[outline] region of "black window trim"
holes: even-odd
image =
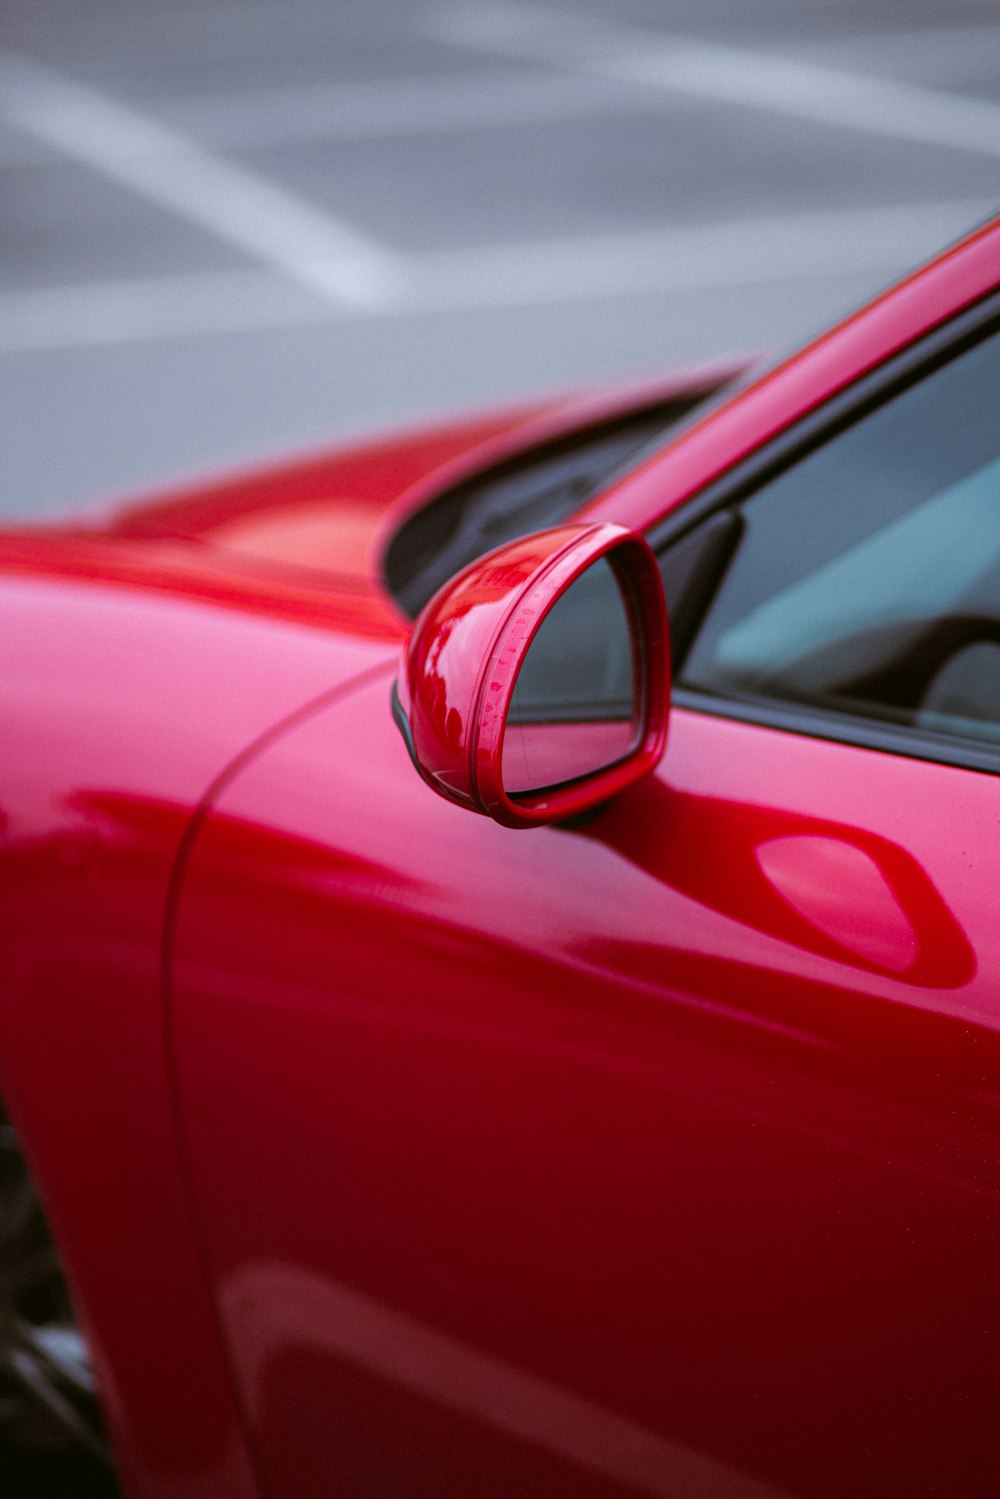
[[[770,481],[868,414],[1000,329],[1000,291],[994,291],[938,326],[777,435],[650,529],[646,537],[657,556],[695,531],[710,515],[744,503]],[[682,686],[684,661],[676,662],[672,701],[677,707],[821,739],[967,769],[1000,774],[1000,747],[820,706]],[[712,599],[704,599],[702,619]],[[688,647],[698,634],[694,629]]]

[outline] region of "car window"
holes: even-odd
[[[499,545],[567,519],[618,474],[639,461],[718,393],[718,387],[662,402],[614,421],[526,450],[449,488],[407,518],[389,543],[384,560],[385,583],[394,598],[412,618],[444,583],[470,562]]]
[[[927,731],[1000,743],[1000,340],[996,335],[975,345],[856,422],[771,482],[740,506],[740,542],[689,653],[681,679],[688,688],[739,697],[768,698],[873,717]]]

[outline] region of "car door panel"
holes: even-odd
[[[996,1338],[1000,1138],[996,1095],[998,783],[993,777],[678,710],[661,770],[579,825],[515,833],[436,799],[413,773],[387,710],[388,681],[369,685],[274,743],[223,790],[202,826],[183,878],[170,1011],[180,1102],[201,1231],[240,1391],[272,1494],[371,1494],[982,1494],[999,1456],[994,1414],[1000,1379]]]

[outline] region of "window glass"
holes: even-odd
[[[470,561],[507,541],[556,524],[573,514],[595,493],[643,456],[708,398],[702,394],[675,399],[599,428],[590,428],[522,453],[459,482],[407,517],[390,542],[385,555],[385,580],[395,599],[413,618],[438,589]]]
[[[684,685],[742,696],[764,696],[861,713],[917,727],[1000,742],[1000,343],[996,336],[975,346],[829,441],[744,504],[744,536],[689,656],[683,676]]]

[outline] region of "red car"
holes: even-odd
[[[1000,220],[981,229],[834,331],[754,380],[720,368],[639,392],[515,412],[315,458],[116,512],[105,522],[4,534],[0,703],[4,965],[0,1012],[0,1084],[8,1113],[0,1178],[0,1410],[6,1455],[68,1442],[104,1450],[94,1382],[124,1490],[159,1499],[303,1499],[307,1496],[801,1496],[984,1496],[1000,1489]],[[74,1316],[40,1217],[41,1203],[73,1297]]]

